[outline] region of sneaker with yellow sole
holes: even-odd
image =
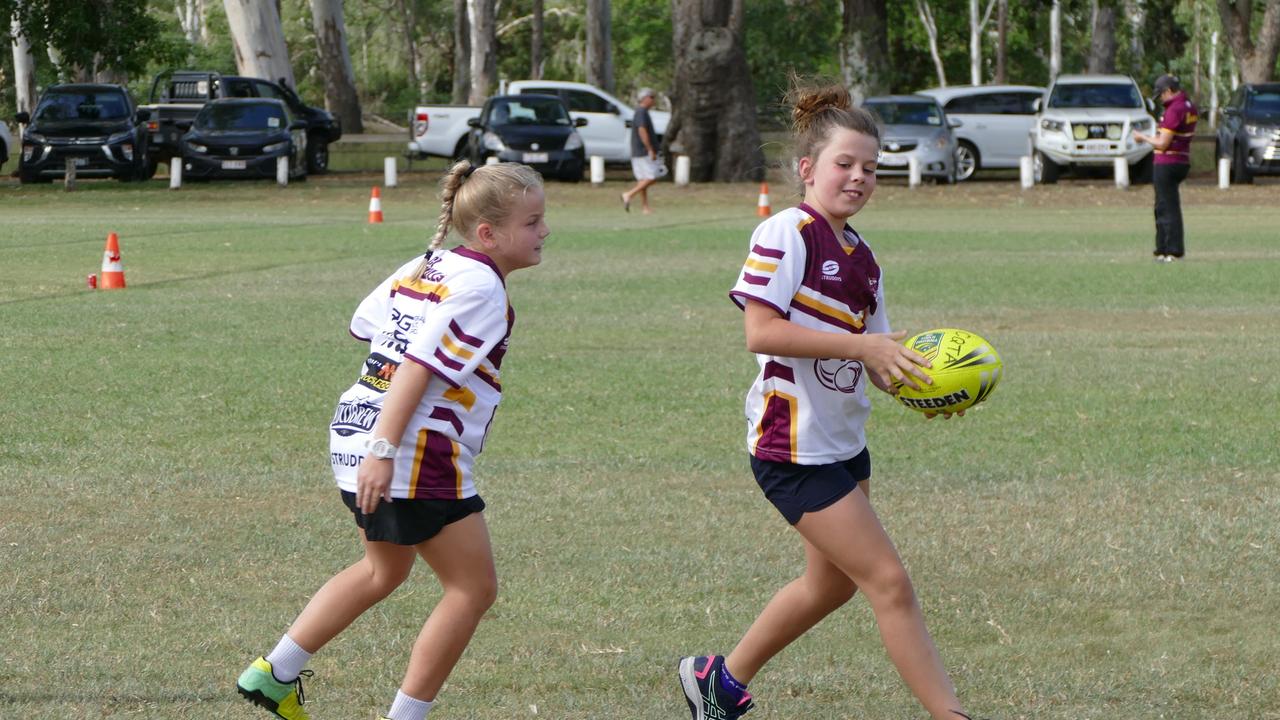
[[[310,720],[307,711],[303,708],[304,696],[301,677],[311,677],[313,673],[309,670],[303,670],[299,677],[289,682],[280,682],[274,677],[271,664],[263,657],[259,657],[241,674],[237,682],[237,691],[248,700],[270,711],[284,720]]]

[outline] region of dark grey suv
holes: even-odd
[[[21,111],[15,118],[26,127],[21,139],[21,150],[18,170],[21,183],[46,182],[65,176],[68,161],[74,165],[77,175],[88,177],[114,177],[124,180],[144,179],[147,138],[145,127],[148,111],[136,108],[127,91],[121,85],[99,84],[53,85],[44,91],[31,115]]]
[[[1280,174],[1280,83],[1243,84],[1238,87],[1222,110],[1217,132],[1217,157],[1231,158],[1232,183],[1252,183],[1256,174]]]

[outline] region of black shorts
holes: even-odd
[[[805,512],[815,512],[833,504],[857,488],[859,482],[869,479],[871,475],[871,464],[869,450],[864,448],[862,452],[846,461],[820,465],[801,465],[792,463],[767,461],[751,456],[751,467],[758,483],[768,499],[791,525],[795,525]]]
[[[356,524],[364,530],[366,539],[408,546],[417,545],[435,536],[447,525],[484,510],[486,505],[479,495],[460,500],[397,499],[391,502],[382,499],[372,515],[363,514],[357,506],[355,494],[344,490],[341,494],[344,502],[353,514]]]

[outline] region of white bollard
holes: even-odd
[[[486,157],[485,165],[494,165],[499,164],[500,161],[497,156],[491,156]]]
[[[917,157],[911,156],[908,160],[908,181],[909,187],[914,188],[920,185],[922,181],[922,175],[919,161]]]
[[[1230,184],[1230,173],[1231,159],[1227,157],[1223,157],[1218,159],[1218,188],[1225,190],[1229,188]]]
[[[384,187],[390,188],[397,186],[397,162],[395,157],[384,157]]]
[[[169,189],[174,190],[180,189],[182,185],[182,180],[183,160],[179,157],[174,157],[169,160]]]
[[[288,185],[289,165],[290,158],[286,156],[277,157],[276,174],[277,184],[283,187]]]
[[[1128,164],[1126,158],[1120,157],[1113,159],[1114,167],[1114,177],[1116,187],[1120,189],[1127,189],[1130,185],[1130,181]]]
[[[690,159],[687,155],[680,155],[676,157],[674,183],[678,186],[687,186],[690,181],[691,164]]]
[[[1022,189],[1029,189],[1033,187],[1035,182],[1034,173],[1034,164],[1032,156],[1021,156],[1019,165],[1020,171],[1020,181]]]
[[[593,185],[602,185],[605,181],[605,168],[604,157],[597,155],[590,156],[590,180]]]

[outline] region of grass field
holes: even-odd
[[[1022,194],[1014,183],[976,182],[956,189],[886,182],[856,222],[885,266],[890,315],[901,330],[955,325],[982,333],[1001,350],[1007,376],[990,401],[960,420],[927,422],[878,395],[869,433],[876,464],[873,498],[911,571],[932,631],[970,711],[997,719],[1280,719],[1278,415],[1280,404],[1280,185],[1273,181],[1220,193],[1204,176],[1184,187],[1189,259],[1171,266],[1151,263],[1151,191],[1078,180]],[[0,717],[266,718],[234,694],[234,677],[253,656],[267,651],[320,582],[358,556],[354,530],[328,475],[326,423],[364,356],[345,328],[357,300],[423,244],[436,214],[434,175],[410,174],[384,196],[385,225],[364,224],[372,176],[334,176],[281,190],[268,183],[214,184],[184,189],[86,182],[78,192],[0,185],[0,388],[0,492]],[[478,468],[502,584],[499,598],[442,694],[432,718],[662,719],[688,717],[672,672],[679,655],[728,650],[774,591],[801,567],[799,542],[754,487],[743,447],[742,399],[756,368],[743,346],[740,314],[727,299],[754,225],[755,186],[656,187],[654,217],[621,213],[616,183],[548,188],[551,235],[542,266],[514,275],[508,287],[519,316],[503,375],[507,395]],[[752,684],[759,706],[749,717],[892,720],[924,717],[886,659],[866,603],[857,598],[776,659]],[[316,656],[306,698],[314,719],[374,718],[393,697],[411,644],[439,590],[423,567],[401,589]],[[129,290],[88,292],[108,230],[119,233]],[[775,209],[794,200],[775,182]]]

